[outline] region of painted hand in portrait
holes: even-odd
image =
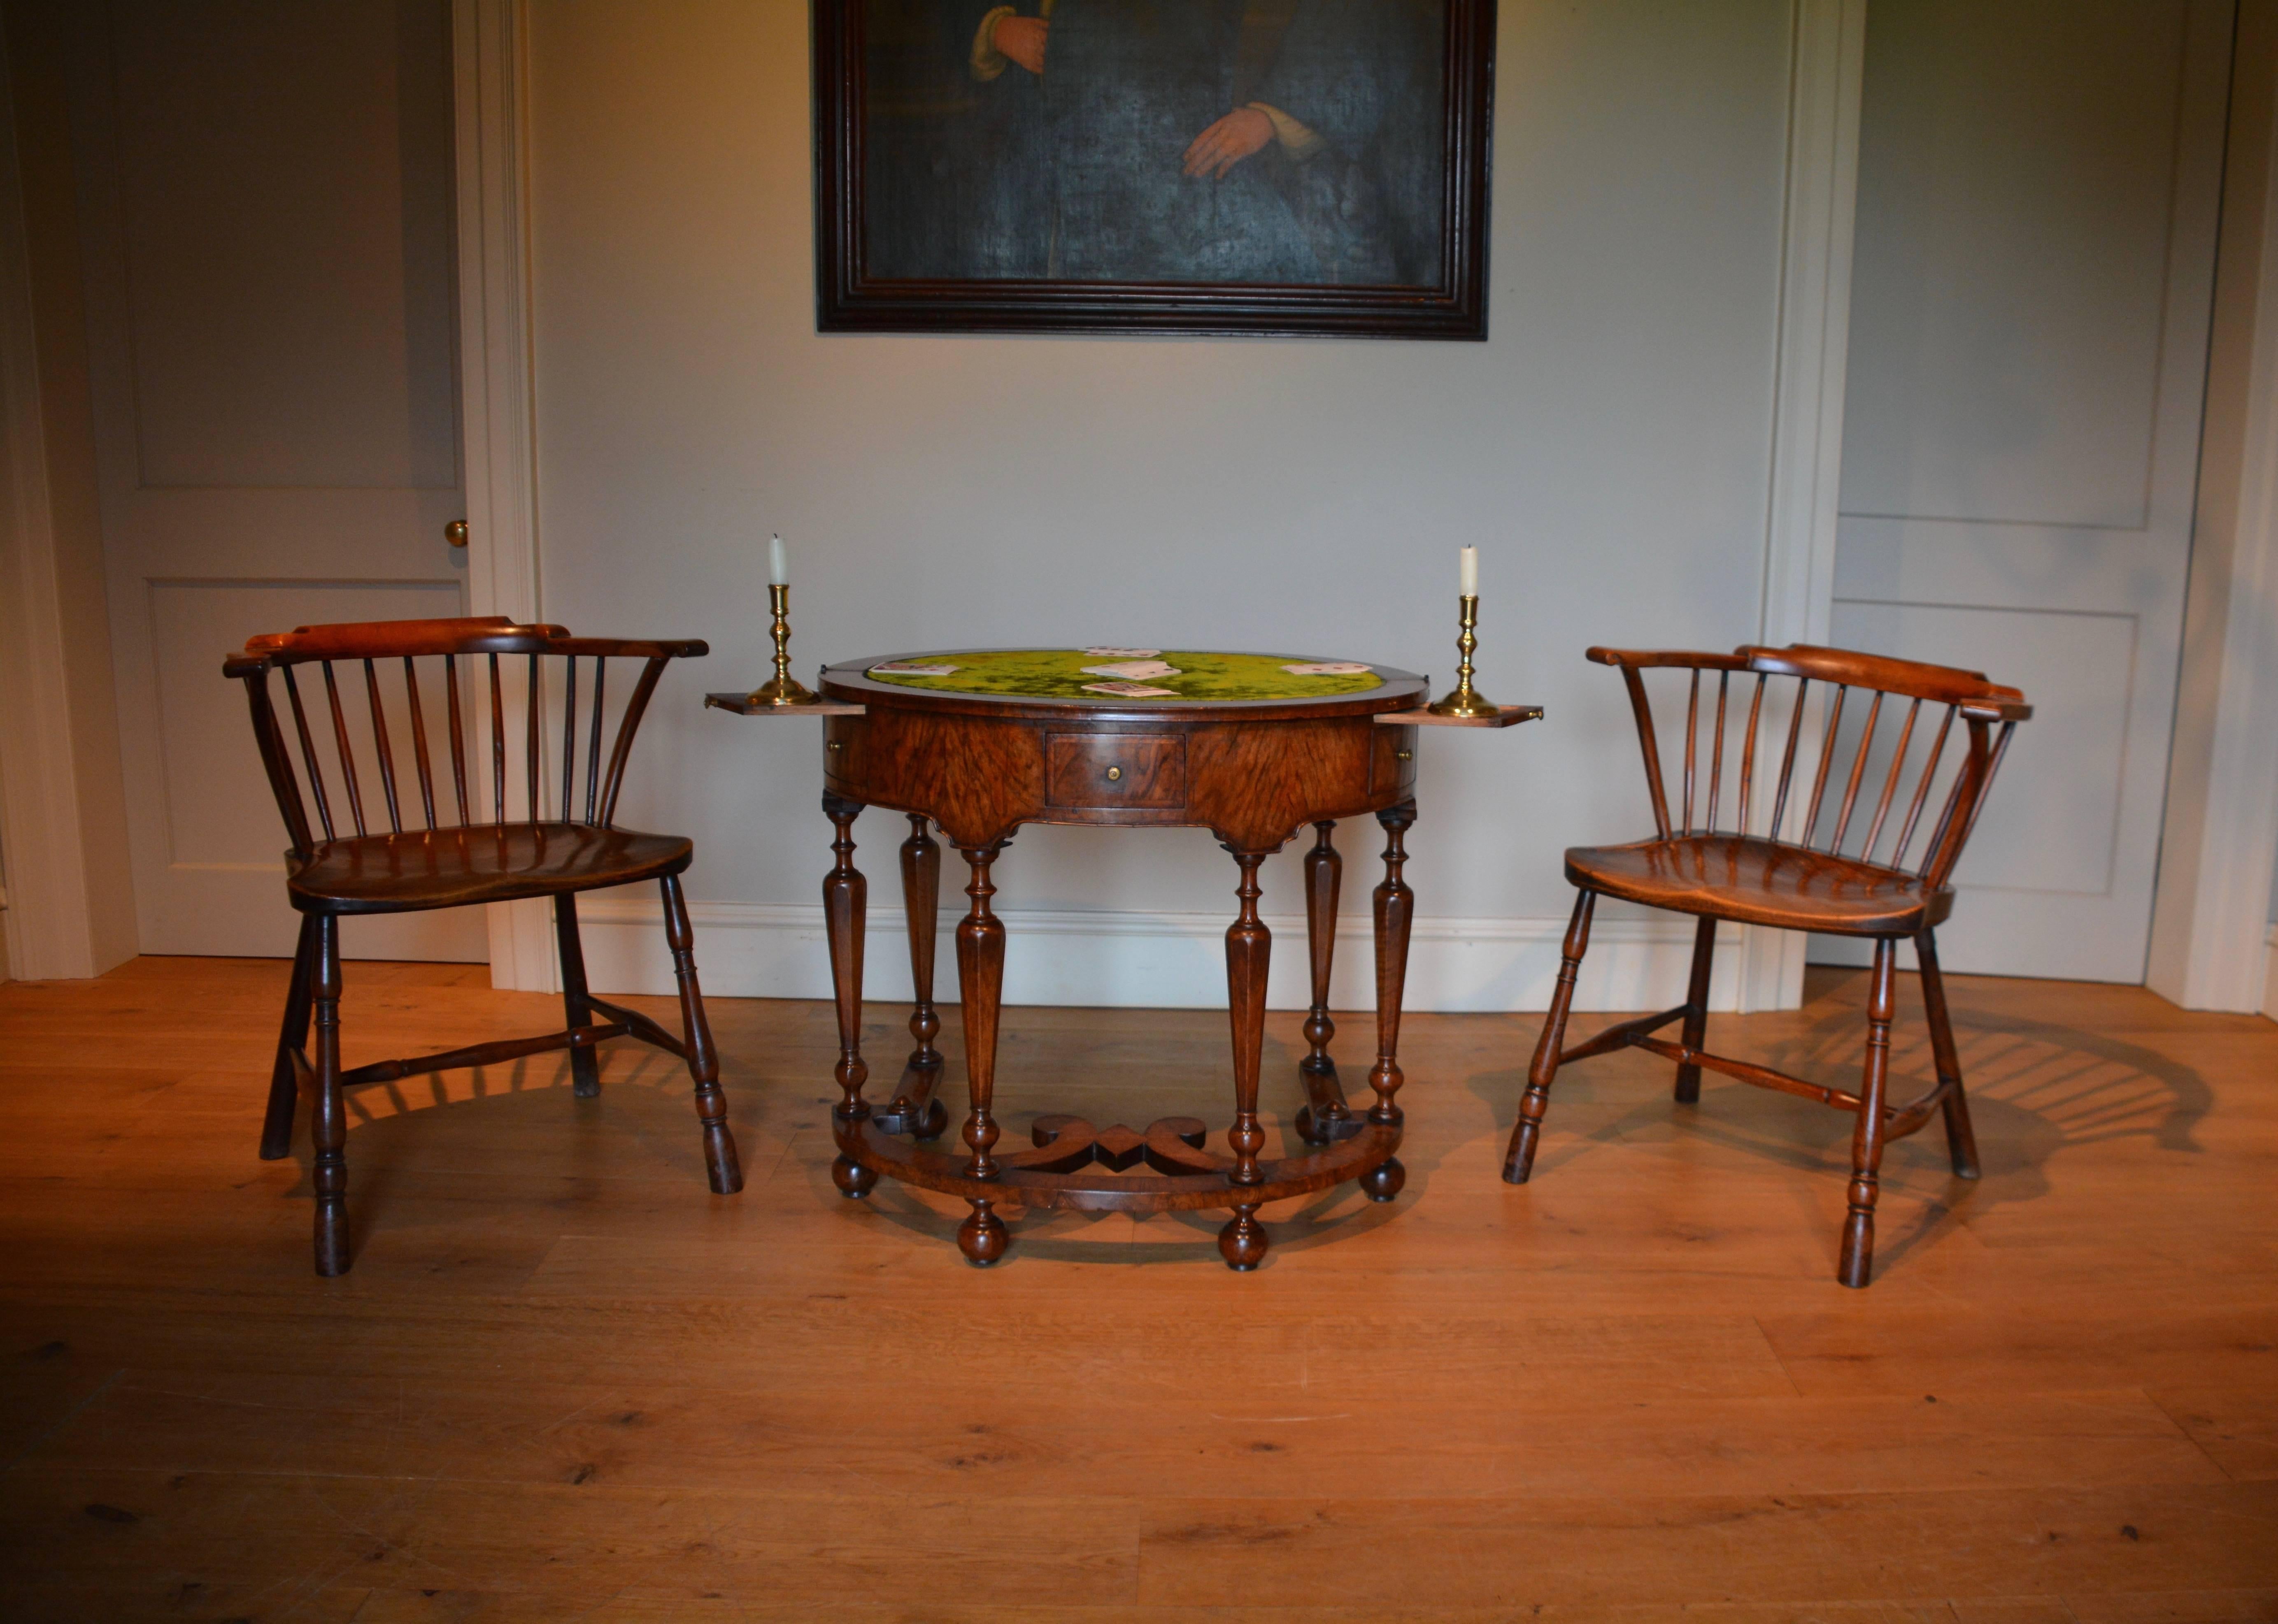
[[[1449,337],[1482,333],[1486,107],[1493,4],[1483,0],[815,0],[823,314],[825,326],[1113,326],[1120,308],[1155,328],[1370,331],[1370,301],[1322,290],[1396,290],[1386,310],[1436,316]],[[1265,319],[1212,321],[1204,290],[1236,290],[1218,310],[1283,309]],[[859,312],[867,294],[906,304],[905,320],[831,320]],[[1301,317],[1313,308],[1340,318],[1314,330]],[[1051,320],[1051,300],[1089,317]],[[944,319],[921,319],[929,300]]]

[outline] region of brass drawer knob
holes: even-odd
[[[826,742],[826,749],[830,751],[839,751],[843,750],[844,744],[842,741],[831,740]]]
[[[1122,775],[1122,769],[1116,766],[1112,766],[1106,769],[1106,777],[1111,782],[1120,781]]]
[[[1413,751],[1410,749],[1403,749],[1396,751],[1398,760],[1406,761],[1413,759]]]

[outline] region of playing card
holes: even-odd
[[[1162,652],[1158,649],[1147,648],[1093,647],[1085,649],[1083,652],[1090,656],[1121,659],[1143,659],[1159,656]]]
[[[1281,668],[1287,673],[1296,675],[1361,675],[1370,671],[1371,667],[1365,664],[1351,662],[1312,662],[1284,665]]]
[[[921,664],[898,661],[883,663],[868,668],[871,675],[930,676],[938,677],[953,674],[959,667],[948,664]]]
[[[1173,690],[1132,682],[1108,682],[1084,685],[1085,690],[1124,698],[1143,698],[1174,697]]]
[[[1081,669],[1086,674],[1121,680],[1133,680],[1173,676],[1182,674],[1179,669],[1160,660],[1134,660],[1116,663],[1085,667]]]

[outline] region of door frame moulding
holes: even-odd
[[[28,239],[10,55],[0,38],[0,862],[5,862],[6,908],[1,913],[10,974],[19,979],[84,978],[111,967],[99,959],[94,904],[85,884],[87,853],[66,673],[66,632],[49,474]]]
[[[11,66],[4,41],[0,41],[0,433],[5,439],[0,470],[7,486],[0,505],[0,862],[4,862],[8,906],[1,915],[11,975],[26,980],[93,975],[92,924],[84,889],[73,883],[82,863],[63,659],[64,642],[32,301],[28,242],[19,171]]]
[[[530,282],[527,0],[452,0],[462,469],[466,504],[470,610],[530,621],[541,616]],[[490,905],[486,911],[493,987],[552,992],[560,988],[550,911],[543,899]]]
[[[1759,638],[1766,644],[1826,643],[1831,621],[1857,193],[1867,0],[1796,0],[1792,13],[1791,78],[1764,566]],[[1742,926],[1738,995],[1740,1011],[1800,1008],[1808,937],[1800,933]]]
[[[2198,816],[2198,828],[2163,831],[2163,842],[2196,834],[2200,841],[2196,873],[2158,891],[2147,985],[2184,1008],[2252,1012],[2266,1010],[2278,942],[2268,917],[2274,866],[2278,860],[2278,116],[2267,131],[2244,435],[2221,626],[2186,633],[2221,636],[2220,671],[2202,782],[2179,752],[2168,784],[2169,818]],[[2221,551],[2195,540],[2192,570],[2223,568]]]

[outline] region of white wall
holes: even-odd
[[[1727,647],[1757,636],[1767,510],[1791,12],[1785,0],[1506,2],[1500,31],[1489,343],[822,336],[814,332],[806,9],[796,0],[554,0],[531,9],[532,261],[543,613],[577,629],[706,636],[715,652],[672,677],[652,713],[623,821],[691,833],[707,985],[717,992],[813,996],[825,989],[815,888],[828,860],[814,726],[701,712],[699,692],[753,684],[767,651],[762,539],[777,528],[791,541],[799,665],[912,648],[1087,641],[1302,651],[1450,672],[1455,547],[1479,542],[1486,591],[1479,683],[1491,697],[1546,705],[1547,721],[1503,734],[1427,736],[1410,873],[1421,911],[1410,1007],[1540,1007],[1571,896],[1558,863],[1563,846],[1650,833],[1635,743],[1618,680],[1580,658],[1590,642]],[[1012,938],[1006,995],[1014,1001],[1215,1003],[1235,871],[1204,833],[1035,829],[998,866],[1003,911],[1051,910],[1056,934]],[[1628,1008],[1680,981],[1689,921],[1624,922],[1606,911],[1588,995]],[[856,831],[872,887],[872,992],[907,986],[897,964],[898,816],[869,812]],[[656,984],[660,963],[631,901],[594,907],[596,972],[619,985]],[[1347,825],[1346,911],[1365,911],[1381,839]],[[1266,868],[1268,918],[1300,908],[1295,847]],[[1296,942],[1285,934],[1274,999],[1300,1003]],[[1365,943],[1351,938],[1341,998],[1358,1003]],[[1074,915],[1128,910],[1116,935]]]

